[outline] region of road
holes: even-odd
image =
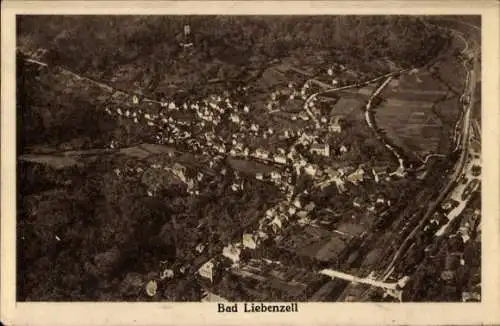
[[[339,278],[351,282],[355,284],[365,284],[370,286],[384,289],[385,293],[401,301],[402,301],[402,290],[400,289],[401,285],[396,282],[392,282],[390,283],[376,280],[370,277],[362,278],[345,273],[331,269],[324,269],[318,273],[324,275],[331,277],[332,279]]]
[[[413,241],[416,236],[426,224],[429,219],[447,196],[453,190],[457,184],[457,179],[463,174],[466,167],[467,157],[470,155],[476,156],[477,153],[471,153],[469,147],[471,120],[471,113],[474,102],[474,98],[476,82],[476,71],[478,71],[478,57],[474,56],[474,65],[472,69],[468,69],[467,64],[462,64],[467,71],[466,81],[462,97],[470,94],[470,102],[462,104],[463,108],[462,115],[457,122],[456,126],[462,130],[458,147],[461,151],[453,173],[450,177],[449,182],[443,187],[437,199],[430,204],[423,217],[412,231],[404,240],[379,278],[383,281],[387,280],[393,272],[395,267],[399,260],[407,251],[414,244]],[[458,38],[465,42],[463,50],[469,50],[478,46],[474,41],[469,42],[463,37]],[[372,288],[368,288],[356,297],[362,301],[366,299]],[[465,206],[462,202],[455,211],[450,212],[450,217],[454,217],[458,216],[457,212]],[[436,237],[444,233],[449,223],[436,233]],[[470,167],[465,174],[470,176],[471,171]],[[457,190],[457,193],[462,194],[463,188]],[[458,36],[458,31],[453,34]],[[468,163],[469,167],[474,163]],[[475,163],[479,161],[479,160],[473,162]]]
[[[304,109],[313,120],[316,124],[316,127],[319,128],[320,124],[315,115],[310,111],[309,107],[309,103],[317,98],[317,97],[327,93],[331,93],[354,88],[360,88],[377,82],[386,78],[390,78],[407,71],[411,69],[402,69],[402,70],[385,74],[363,82],[350,84],[340,87],[332,88],[328,88],[324,90],[319,91],[312,94],[307,98],[304,104]],[[323,86],[329,86],[314,79],[310,79],[305,83],[313,82],[318,83]],[[374,96],[372,95],[370,102]]]
[[[131,99],[135,95],[141,95],[138,93],[131,93],[127,91],[120,89],[97,80],[84,76],[64,67],[60,66],[52,66],[45,62],[36,59],[30,58],[25,55],[26,58],[25,61],[38,65],[45,68],[49,68],[50,67],[59,69],[63,73],[74,77],[79,80],[84,80],[89,82],[96,86],[97,86],[103,89],[107,92],[120,92],[129,95]],[[154,103],[162,105],[162,102],[152,98],[142,97],[142,100],[146,102]],[[20,49],[16,49],[19,51],[20,53]]]
[[[365,119],[369,127],[376,133],[377,137],[384,145],[396,158],[398,162],[399,166],[394,172],[390,173],[390,175],[395,175],[403,177],[405,176],[405,168],[403,156],[397,149],[388,142],[377,127],[375,122],[372,105],[373,101],[382,91],[389,83],[393,78],[392,74],[391,76],[387,77],[385,81],[381,84],[371,96],[365,107]]]
[[[463,104],[464,115],[463,115],[461,143],[460,148],[461,151],[459,159],[455,166],[454,171],[445,187],[441,190],[438,197],[428,208],[423,218],[402,243],[394,255],[391,261],[387,266],[383,274],[382,278],[386,279],[392,272],[394,267],[398,260],[411,244],[412,241],[418,233],[424,227],[428,220],[433,214],[442,202],[456,185],[458,177],[464,173],[466,159],[469,153],[468,149],[470,136],[471,117],[471,113],[474,102],[476,79],[476,73],[478,62],[477,57],[474,56],[474,68],[468,71],[467,83],[464,92],[464,96],[470,96],[471,101]]]

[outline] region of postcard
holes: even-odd
[[[299,1],[71,2],[35,2],[9,1],[2,3],[2,73],[1,178],[2,190],[1,321],[7,325],[171,325],[310,324],[314,325],[409,324],[500,324],[499,268],[500,236],[499,210],[498,3],[493,1],[463,2],[303,2]]]

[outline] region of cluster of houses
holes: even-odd
[[[172,101],[159,102],[161,109],[149,109],[143,106],[140,102],[149,102],[150,108],[154,101],[145,99],[141,100],[137,94],[132,97],[133,106],[126,109],[116,108],[114,113],[109,107],[105,109],[107,113],[130,119],[136,124],[144,123],[149,127],[157,127],[158,133],[154,136],[157,142],[165,144],[183,143],[192,149],[213,157],[230,155],[236,157],[251,158],[283,165],[291,163],[297,170],[304,169],[306,173],[314,175],[318,168],[307,164],[301,155],[298,155],[293,146],[288,151],[279,147],[272,153],[263,148],[252,148],[245,143],[249,135],[261,137],[265,139],[278,133],[272,128],[263,128],[250,119],[251,107],[247,105],[233,101],[228,97],[213,95],[203,100],[179,104]],[[303,130],[293,131],[283,129],[282,134],[276,135],[283,139],[299,136],[297,143],[309,146],[312,154],[326,157],[330,156],[330,145],[317,142],[315,138],[306,134]],[[238,125],[238,131],[232,133],[229,139],[216,134],[215,127],[222,123],[224,115],[228,115],[229,122]],[[331,119],[328,127],[331,132],[342,132],[343,117],[339,116]],[[175,111],[192,111],[195,120],[185,121],[173,118],[171,113]],[[192,126],[206,128],[199,136],[194,136],[191,129],[186,127]],[[281,93],[276,91],[271,93],[271,103],[276,104]],[[289,83],[289,92],[292,98],[299,93],[294,87],[293,83]],[[300,92],[304,100],[306,97],[309,84],[305,83]],[[338,149],[342,154],[348,151],[347,147],[342,146]],[[314,98],[308,103],[307,107],[314,109]],[[118,145],[111,142],[110,147],[114,149]],[[276,173],[271,179],[278,179]],[[307,118],[307,114],[303,112]]]
[[[220,266],[224,265],[223,260],[230,263],[230,267],[235,268],[239,267],[241,260],[241,256],[242,250],[255,250],[266,240],[271,238],[275,240],[279,238],[283,228],[295,218],[299,224],[304,225],[310,221],[308,217],[310,213],[316,206],[312,201],[305,205],[297,198],[291,202],[287,200],[282,201],[273,207],[266,210],[263,217],[259,221],[257,229],[251,232],[244,233],[240,241],[226,245],[222,250],[221,255],[208,261],[199,268],[198,273],[201,276],[212,281],[216,270],[221,270]],[[198,247],[204,247],[204,244],[199,244]]]
[[[147,187],[146,191],[148,196],[153,197],[160,187],[161,178],[160,176],[163,171],[167,171],[177,178],[181,182],[186,185],[188,194],[195,195],[199,195],[201,184],[205,177],[203,172],[198,172],[195,178],[188,177],[186,171],[186,167],[178,163],[168,164],[150,163],[146,165],[134,167],[116,168],[113,171],[116,176],[119,177],[131,176],[140,178]],[[150,171],[159,171],[154,176],[149,178],[155,180],[149,180],[145,177],[146,173],[151,175]]]
[[[300,130],[296,131],[286,130],[278,132],[271,128],[264,128],[251,120],[251,107],[242,103],[234,102],[229,98],[214,95],[202,100],[189,103],[161,102],[159,110],[149,110],[143,107],[138,96],[132,97],[132,103],[135,108],[122,109],[118,108],[114,112],[107,108],[106,113],[129,119],[136,124],[143,122],[150,127],[158,127],[158,133],[155,137],[159,143],[174,143],[183,142],[189,146],[211,156],[210,169],[216,165],[216,159],[230,156],[255,159],[260,161],[294,168],[289,170],[274,170],[267,174],[257,173],[254,178],[264,181],[274,182],[286,195],[285,199],[275,206],[267,210],[259,222],[256,230],[243,234],[241,240],[224,247],[218,258],[213,258],[203,264],[198,271],[201,277],[212,280],[217,270],[221,270],[224,260],[231,262],[230,267],[240,266],[242,250],[255,250],[266,240],[279,238],[282,230],[287,224],[294,223],[301,225],[311,224],[310,214],[316,206],[314,202],[302,203],[299,196],[294,196],[294,188],[290,171],[295,171],[297,175],[307,174],[322,188],[334,182],[340,194],[347,191],[346,184],[360,185],[367,178],[373,177],[379,183],[384,172],[366,171],[363,167],[338,169],[324,168],[310,162],[296,149],[299,144],[308,149],[310,154],[322,157],[330,157],[332,152],[329,144],[322,142],[316,135]],[[316,101],[314,97],[307,97],[310,86],[307,82],[299,92],[291,83],[287,92],[277,91],[272,93],[268,108],[272,110],[278,107],[280,99],[286,94],[290,101],[298,97],[304,100],[309,99],[304,106],[306,110],[298,117],[304,120],[315,119]],[[252,148],[245,143],[248,135],[265,138],[277,135],[281,139],[297,139],[288,149],[278,147],[272,152],[263,148]],[[188,192],[195,195],[200,193],[196,185],[203,180],[203,174],[199,173],[193,180],[186,177],[185,168],[178,164],[163,168],[176,176],[188,186]],[[333,133],[340,133],[343,129],[343,116],[337,116],[330,119],[320,118],[321,123],[328,123],[328,130]],[[227,123],[237,126],[237,131],[223,137],[217,134],[217,126],[222,123]],[[244,190],[244,180],[236,172],[231,188],[234,192]],[[172,112],[188,111],[194,120],[188,121],[172,118]],[[204,132],[194,138],[190,126],[206,128]],[[342,144],[336,151],[346,153],[349,149]],[[194,249],[199,253],[204,251],[204,245],[200,244]],[[354,207],[361,207],[360,203],[353,201]],[[378,204],[384,203],[384,199],[377,199]],[[115,142],[109,146],[118,147]],[[227,173],[223,168],[220,173]],[[170,273],[165,277],[173,277]]]

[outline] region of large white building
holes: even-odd
[[[214,271],[214,263],[210,260],[204,264],[199,268],[198,273],[199,275],[205,278],[207,278],[211,281],[213,281]]]
[[[330,148],[328,144],[312,144],[310,148],[310,152],[313,154],[321,155],[326,157],[330,156]]]

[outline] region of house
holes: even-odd
[[[330,132],[333,132],[338,133],[342,132],[342,128],[344,116],[337,116],[332,119],[328,128]]]
[[[250,249],[255,249],[257,248],[257,244],[258,238],[252,234],[246,233],[245,235],[244,233],[242,239],[243,247]]]
[[[309,212],[305,211],[300,211],[296,214],[299,219],[298,221],[297,221],[299,225],[303,226],[305,225],[309,225],[311,222],[311,220],[308,215],[309,215]]]
[[[356,185],[364,180],[364,171],[362,168],[358,168],[358,169],[349,175],[347,176],[347,180],[355,185]]]
[[[481,295],[477,292],[462,292],[462,301],[465,302],[480,302],[481,300]]]
[[[259,148],[255,150],[255,157],[262,159],[268,159],[269,155],[269,153],[265,150],[261,148]]]
[[[214,268],[215,266],[212,260],[210,260],[201,266],[198,270],[198,274],[203,277],[208,279],[211,281],[213,281],[214,272]]]
[[[201,302],[227,302],[228,300],[224,298],[209,291],[205,291],[202,296]]]
[[[269,237],[266,233],[262,231],[258,231],[257,234],[257,238],[261,240],[267,240]]]
[[[361,202],[359,198],[355,198],[353,201],[353,206],[359,208],[361,207]]]
[[[304,169],[305,173],[311,176],[315,176],[316,172],[316,169],[310,164],[309,164],[304,167]]]
[[[336,176],[335,178],[334,176],[334,181],[336,185],[337,189],[340,192],[338,193],[343,193],[347,190],[345,184],[345,183],[340,177]]]
[[[273,171],[271,173],[271,179],[274,180],[280,180],[281,178],[281,174],[279,172]]]
[[[240,123],[240,119],[239,116],[235,114],[231,114],[230,117],[230,119],[232,122],[237,124]]]
[[[309,212],[313,210],[314,210],[314,209],[316,206],[317,205],[313,202],[311,202],[307,204],[304,208],[304,210],[308,211]]]
[[[278,232],[282,227],[282,223],[280,219],[277,216],[268,224],[271,225],[272,229],[274,233],[278,233]]]
[[[222,255],[225,257],[230,259],[233,263],[234,264],[238,264],[240,260],[240,258],[241,250],[234,245],[233,244],[229,244],[223,248]]]
[[[183,166],[177,163],[174,163],[174,165],[171,172],[184,182],[186,182],[186,175],[185,177],[186,168]]]
[[[166,269],[162,271],[162,273],[160,277],[160,279],[172,279],[174,276],[174,271],[172,269],[166,268]]]
[[[271,218],[275,216],[275,212],[276,213],[274,208],[270,208],[266,210],[265,214],[266,218]]]
[[[375,170],[373,169],[372,168],[372,173],[374,177],[375,182],[378,183],[380,182],[379,176]]]
[[[133,104],[137,104],[139,103],[139,99],[137,95],[134,95],[132,98],[132,100]]]
[[[203,244],[201,243],[197,245],[195,249],[198,253],[202,253],[204,250],[206,246]]]
[[[330,149],[329,144],[312,144],[310,148],[310,152],[313,154],[321,155],[327,157],[330,155]]]
[[[286,164],[287,161],[285,156],[281,155],[275,155],[273,158],[276,163],[282,164]]]
[[[294,206],[299,209],[303,208],[302,207],[302,204],[300,200],[301,199],[296,198],[293,203],[293,207]]]

